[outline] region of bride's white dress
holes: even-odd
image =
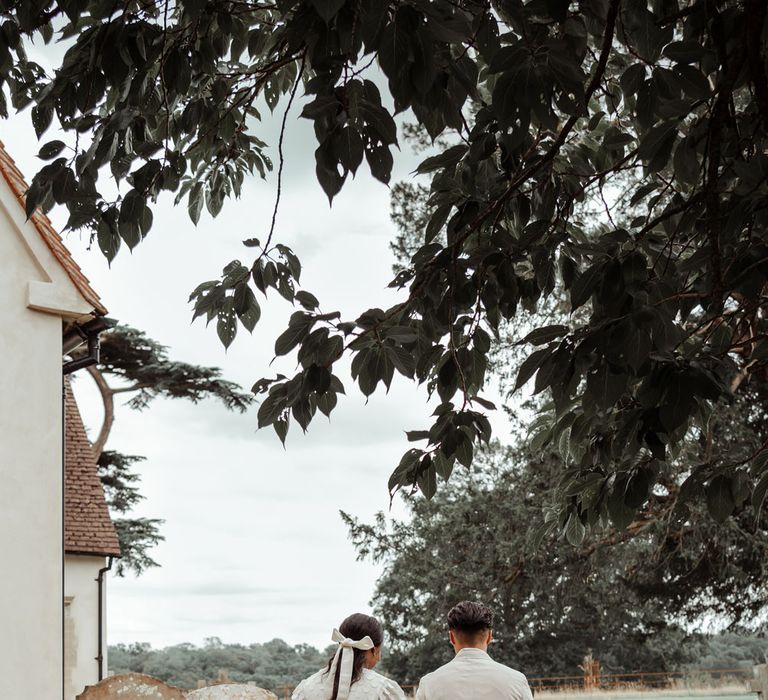
[[[351,685],[349,700],[400,700],[405,698],[403,691],[395,682],[370,669],[363,669],[361,677]],[[323,669],[303,681],[297,686],[292,695],[292,700],[330,700],[333,688],[333,677]]]

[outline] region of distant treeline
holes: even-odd
[[[155,650],[147,643],[120,644],[109,647],[109,668],[112,673],[141,672],[182,688],[195,688],[198,680],[215,680],[220,671],[226,671],[233,682],[253,681],[261,687],[274,688],[294,685],[326,664],[334,648],[322,651],[305,644],[292,646],[279,639],[264,643],[244,644],[224,644],[219,638],[208,638],[202,647],[187,643]],[[689,661],[675,669],[633,669],[637,671],[716,669],[738,668],[768,661],[768,640],[764,636],[725,633],[712,636],[699,636],[690,641]],[[578,674],[578,669],[564,668],[562,674]]]
[[[233,682],[255,681],[260,687],[271,688],[293,685],[326,664],[332,651],[322,652],[311,646],[303,644],[292,646],[277,638],[266,643],[240,644],[224,644],[218,637],[207,638],[202,646],[185,643],[154,650],[148,643],[120,644],[109,647],[108,661],[110,672],[117,674],[132,671],[146,674],[182,688],[195,688],[198,680],[215,680],[220,671],[226,671]]]

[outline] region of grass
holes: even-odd
[[[707,698],[707,700],[744,700],[757,695],[749,689],[749,684],[745,681],[714,685],[700,684],[680,684],[662,688],[651,688],[637,684],[629,684],[625,687],[619,688],[588,690],[581,689],[543,690],[536,692],[536,698],[550,698],[554,700],[586,700],[593,698],[600,700],[630,700],[630,698],[639,698],[646,700],[653,698]]]

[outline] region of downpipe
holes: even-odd
[[[63,353],[67,354],[83,343],[87,343],[88,352],[85,356],[63,363],[63,374],[66,375],[99,362],[100,338],[100,333],[114,326],[116,322],[112,319],[104,317],[98,317],[82,325],[76,325],[63,337]]]
[[[113,557],[109,555],[107,566],[100,569],[96,579],[98,590],[98,638],[97,655],[95,659],[98,665],[98,682],[104,679],[104,656],[103,652],[104,638],[103,632],[104,612],[104,577],[105,573],[111,570],[113,563]]]

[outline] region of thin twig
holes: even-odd
[[[282,179],[284,164],[283,144],[288,114],[293,103],[298,86],[301,81],[304,71],[306,54],[303,54],[298,73],[291,92],[288,103],[283,115],[278,145],[279,166],[278,168],[276,197],[272,217],[269,234],[263,248],[264,254],[268,250],[275,231],[276,221],[282,194]]]

